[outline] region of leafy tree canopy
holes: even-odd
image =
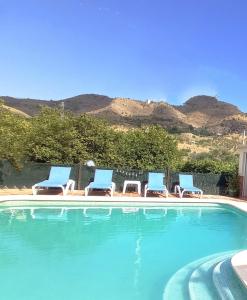
[[[164,169],[168,167],[174,168],[181,155],[177,147],[177,143],[176,139],[165,130],[159,126],[151,126],[149,127],[144,127],[140,129],[134,129],[127,132],[123,134],[121,142],[118,146],[118,155],[121,160],[119,163],[121,166],[129,168],[147,170]]]
[[[0,105],[0,158],[9,160],[11,163],[17,167],[20,167],[20,162],[25,158],[28,147],[29,147],[28,142],[28,138],[30,130],[30,124],[27,119],[19,115],[14,114],[4,107],[2,102]]]
[[[39,162],[60,163],[74,164],[77,163],[85,163],[86,160],[94,160],[97,166],[133,169],[148,170],[163,170],[167,168],[188,172],[216,173],[231,172],[236,169],[237,159],[235,155],[228,153],[223,149],[193,156],[188,160],[189,153],[178,150],[176,135],[169,134],[163,127],[153,125],[125,131],[114,130],[106,121],[87,115],[75,116],[59,109],[43,108],[39,116],[31,118],[26,118],[22,116],[14,114],[6,109],[1,103],[0,106],[0,159],[6,159],[16,166],[20,165],[23,160],[27,160]]]

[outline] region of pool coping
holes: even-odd
[[[235,254],[231,259],[231,264],[233,269],[235,273],[242,283],[246,290],[247,290],[247,250],[243,250]]]
[[[247,202],[241,201],[237,199],[231,198],[218,198],[214,196],[210,198],[183,198],[183,199],[171,197],[164,198],[154,197],[142,197],[120,196],[115,196],[111,197],[105,196],[88,196],[68,195],[64,196],[60,195],[0,195],[0,205],[11,205],[17,203],[15,202],[22,203],[20,202],[27,203],[34,202],[37,204],[41,203],[61,205],[60,204],[68,205],[85,204],[92,206],[96,206],[100,204],[105,206],[110,204],[113,206],[126,205],[135,206],[139,204],[142,206],[146,205],[157,206],[165,206],[170,204],[189,205],[198,205],[217,204],[221,204],[230,205],[242,211],[247,213]]]

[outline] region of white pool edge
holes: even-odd
[[[233,269],[235,273],[242,283],[246,289],[247,291],[247,250],[243,250],[234,255],[231,259],[231,264]]]
[[[143,198],[145,197],[115,196],[111,197],[105,196],[81,196],[69,195],[65,196],[55,195],[2,195],[0,198],[0,204],[10,204],[14,202],[56,202],[56,204],[68,204],[66,205],[77,203],[83,204],[84,203],[89,203],[93,206],[94,205],[99,205],[99,203],[116,205],[123,204],[137,204],[144,205],[161,206],[169,204],[192,205],[222,204],[230,205],[242,211],[247,213],[247,202],[238,202],[231,198],[227,199],[211,198],[185,198],[183,199],[171,197],[165,198],[149,197]]]

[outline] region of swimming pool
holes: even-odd
[[[116,208],[57,207],[5,208],[0,210],[0,261],[1,299],[13,300],[20,299],[31,300],[81,299],[85,300],[104,299],[110,300],[121,299],[137,300],[158,299],[189,299],[192,285],[192,293],[198,291],[189,280],[200,266],[205,267],[210,260],[215,268],[219,256],[227,258],[236,251],[247,248],[247,216],[238,210],[223,206],[210,205],[212,206],[177,206],[138,208],[134,207]],[[216,291],[210,294],[212,281],[208,287],[207,299],[218,299]],[[178,282],[183,278],[189,275],[188,282]],[[185,276],[185,269],[192,266],[189,273]],[[178,297],[177,288],[181,290]]]

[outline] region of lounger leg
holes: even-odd
[[[72,192],[74,191],[75,183],[75,181],[70,179],[66,185],[65,192],[66,195],[70,189],[71,193]]]
[[[85,196],[88,196],[89,188],[87,187],[86,186],[84,192],[85,190]]]
[[[112,182],[112,197],[113,195],[114,194],[116,189],[116,185],[115,182]]]
[[[139,197],[141,194],[141,184],[139,182],[137,187],[138,193]]]
[[[70,188],[71,192],[74,192],[75,186],[75,181],[74,180],[72,181],[71,182]]]
[[[182,198],[182,194],[180,186],[176,186],[175,189],[176,187],[176,195],[178,193],[179,194],[179,198]]]
[[[178,192],[178,186],[176,184],[174,188],[174,193],[177,194]]]
[[[36,185],[32,186],[32,194],[35,195],[37,194],[36,186],[34,186]]]
[[[147,186],[148,185],[145,185],[144,190],[144,197],[148,196],[147,195],[147,189],[148,191]]]
[[[64,190],[63,195],[67,195],[67,194],[69,190],[70,185],[71,184],[67,183],[66,188]]]
[[[64,196],[66,195],[66,191],[62,185],[61,189],[62,188],[63,197]]]

